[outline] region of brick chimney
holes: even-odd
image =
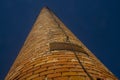
[[[6,80],[119,80],[98,60],[92,52],[90,52],[80,40],[76,38],[74,34],[57,18],[52,11],[45,7],[41,10],[41,11],[35,23],[34,23],[33,27],[26,40],[15,61],[7,75],[5,79]]]

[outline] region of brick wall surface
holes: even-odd
[[[78,61],[78,60],[75,55],[76,54],[82,64],[87,72],[92,76],[94,80],[98,80],[96,79],[99,78],[102,80],[117,80],[117,79],[101,62],[84,46],[81,41],[79,41],[69,29],[67,29],[63,23],[48,9],[47,8],[43,8],[35,23],[24,44],[14,63],[11,68],[6,77],[5,80],[90,80],[90,79]],[[55,45],[56,43],[62,43],[61,46],[57,45]],[[51,42],[55,46],[50,46]],[[78,45],[77,46],[77,47],[74,46]],[[79,48],[80,46],[80,50]]]

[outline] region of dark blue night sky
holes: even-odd
[[[0,80],[4,80],[4,78],[16,57],[22,46],[26,38],[34,23],[36,18],[40,11],[40,10],[43,6],[47,6],[63,21],[65,25],[67,25],[70,30],[89,48],[107,67],[119,78],[120,78],[120,52],[119,54],[120,48],[120,9],[119,0],[1,0],[0,3]]]

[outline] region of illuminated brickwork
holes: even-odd
[[[51,11],[47,8],[43,8],[34,25],[23,46],[14,63],[7,75],[5,79],[6,80],[117,80],[117,79],[101,62],[84,46],[81,41],[80,41],[74,36],[70,30],[66,28],[66,27]]]

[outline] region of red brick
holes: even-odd
[[[44,75],[53,74],[54,72],[54,70],[47,70],[45,71],[40,73],[40,76]]]
[[[27,78],[28,78],[28,77],[33,75],[33,73],[27,73],[20,78],[21,80]]]
[[[45,80],[45,76],[40,76],[38,77],[31,79],[33,80]]]
[[[40,76],[38,75],[40,74],[35,74],[33,75],[32,75],[26,78],[26,80],[30,80],[35,78]]]
[[[55,63],[53,61],[52,63],[48,63],[41,65],[41,68],[54,66]]]
[[[53,69],[57,69],[63,67],[59,65],[54,65],[49,67],[48,66],[48,70]]]
[[[25,67],[21,69],[23,70],[20,71],[25,72],[33,68],[33,66],[26,66],[28,67],[24,66]]]
[[[27,73],[36,71],[40,69],[40,66],[36,66],[38,67],[34,67],[28,70]]]
[[[78,76],[79,74],[80,73],[74,72],[62,72],[62,76]]]
[[[34,71],[34,74],[43,72],[47,70],[46,66],[45,68],[41,68],[38,70]]]
[[[53,74],[48,74],[47,77],[49,78],[53,78],[61,76],[61,73],[55,73]]]
[[[71,70],[67,68],[61,68],[59,69],[55,69],[55,72],[66,72]]]
[[[82,68],[70,68],[69,71],[76,72],[84,72]]]
[[[56,77],[58,78],[54,78],[53,80],[69,80],[69,77]]]
[[[82,76],[70,76],[69,80],[86,80],[86,77]]]

